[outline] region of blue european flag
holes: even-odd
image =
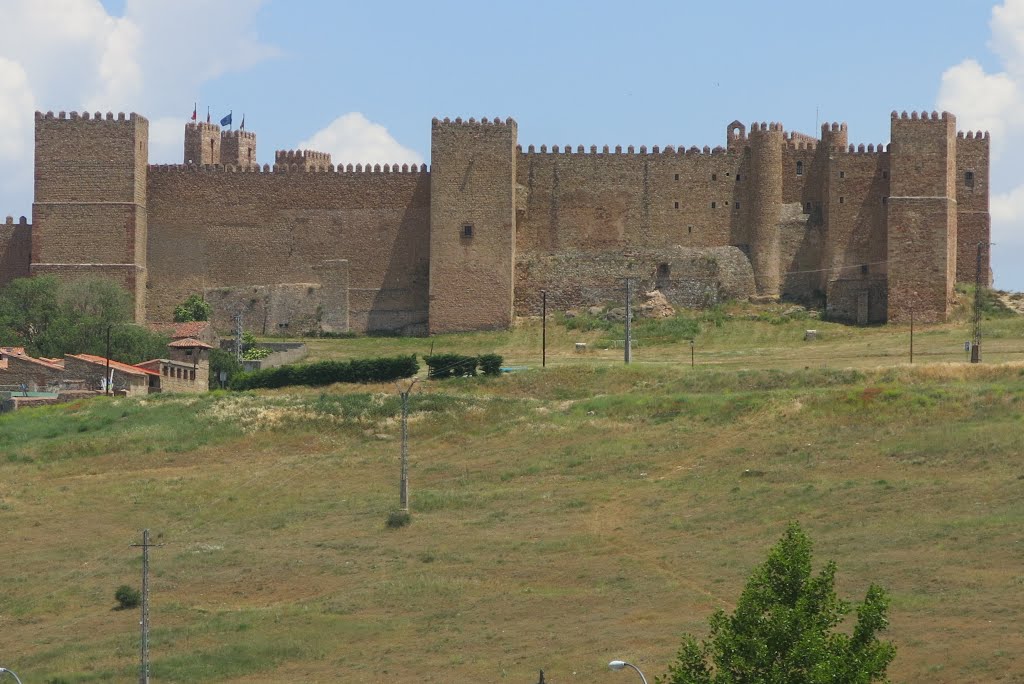
[[[232,114],[230,111],[229,114],[224,117],[220,120],[220,126],[230,126],[232,123]]]

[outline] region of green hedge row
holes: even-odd
[[[419,364],[415,355],[366,359],[357,359],[346,362],[330,361],[298,365],[287,365],[245,373],[239,373],[231,380],[231,390],[243,390],[284,387],[294,385],[320,386],[340,382],[359,383],[391,381],[414,376],[419,371]]]
[[[428,377],[432,379],[441,379],[453,377],[476,376],[479,369],[484,375],[500,375],[503,357],[496,354],[487,354],[479,356],[469,356],[457,354],[434,354],[423,358],[428,367]]]

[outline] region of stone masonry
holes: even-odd
[[[432,120],[431,166],[334,163],[328,154],[309,150],[277,150],[273,166],[257,163],[255,133],[190,122],[184,126],[183,165],[148,165],[148,121],[138,114],[36,113],[35,201],[31,221],[0,223],[0,284],[31,273],[69,278],[103,275],[123,284],[135,297],[137,320],[168,321],[175,305],[193,293],[207,293],[215,302],[219,328],[241,309],[249,327],[267,332],[391,331],[418,334],[507,327],[516,315],[538,314],[541,289],[548,290],[556,305],[581,306],[615,300],[626,275],[659,290],[676,306],[701,305],[727,298],[780,298],[826,306],[831,318],[860,322],[946,319],[956,281],[974,282],[978,244],[982,244],[982,280],[989,281],[989,135],[958,131],[951,113],[891,113],[891,143],[850,146],[846,123],[825,123],[818,136],[787,131],[778,123],[728,124],[723,147],[519,146],[516,122],[511,119]]]

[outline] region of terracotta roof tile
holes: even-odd
[[[110,359],[109,364],[111,368],[116,369],[124,373],[136,375],[159,375],[159,373],[154,371],[111,360]],[[86,354],[68,355],[67,356],[96,365],[107,366],[108,360],[102,357]]]
[[[212,346],[197,339],[193,338],[186,338],[173,341],[168,346],[172,348],[197,348],[212,349]]]

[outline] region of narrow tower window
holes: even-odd
[[[464,224],[461,229],[461,238],[472,238],[474,234],[474,226],[471,224]]]
[[[797,161],[796,164],[796,175],[798,176],[802,176],[804,171],[804,166],[803,161]]]
[[[674,180],[678,181],[679,179],[680,181],[680,177],[678,173],[675,173],[674,176]]]
[[[712,201],[711,204],[711,209],[715,209],[717,205],[718,204],[714,201]]]
[[[975,176],[973,171],[966,171],[964,175],[964,179],[966,187],[974,188],[974,182]]]
[[[714,174],[713,172],[711,179],[713,181],[717,181],[717,174]]]
[[[680,208],[680,204],[679,201],[675,201],[674,204],[674,208],[678,210]]]

